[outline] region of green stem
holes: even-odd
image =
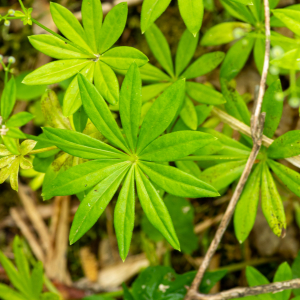
[[[60,39],[66,43],[71,45],[79,50],[79,51],[92,56],[91,58],[93,58],[97,56],[91,52],[72,42],[66,39],[60,35],[56,33],[50,29],[46,27],[40,23],[36,20],[32,18],[32,22],[39,26],[40,27],[50,33],[56,37]]]
[[[296,70],[292,69],[290,71],[290,89],[292,97],[297,97],[297,93],[296,76]]]
[[[45,273],[44,276],[44,283],[49,292],[53,293],[59,296],[60,300],[63,300],[64,299],[61,294],[56,288],[50,280],[46,275]]]
[[[22,1],[23,0],[19,0],[20,5],[24,13],[26,14],[26,10],[27,11]]]
[[[32,155],[42,153],[49,151],[55,150],[58,149],[56,146],[52,146],[52,147],[43,148],[35,150],[33,150],[26,155]]]

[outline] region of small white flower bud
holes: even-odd
[[[9,9],[8,14],[12,16],[14,16],[15,12],[13,9]]]
[[[0,54],[0,61],[3,61],[3,55]]]
[[[288,102],[291,107],[294,108],[298,108],[300,104],[300,98],[296,97],[291,97]]]
[[[274,75],[278,75],[280,73],[280,69],[276,66],[272,65],[274,66],[270,66],[269,70],[270,74]]]
[[[233,31],[233,35],[235,39],[238,39],[244,36],[245,34],[244,30],[241,28],[235,28]]]
[[[279,92],[275,94],[275,100],[279,101],[283,101],[284,99],[284,94],[281,92]]]
[[[9,20],[5,20],[4,23],[4,25],[8,27],[9,25],[10,27],[10,21]]]
[[[274,58],[278,58],[282,57],[283,53],[284,55],[284,51],[280,46],[276,46],[272,48],[271,51],[271,56]]]
[[[14,64],[16,61],[16,59],[12,56],[11,55],[8,59],[8,61],[10,64]]]

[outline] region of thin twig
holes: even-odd
[[[205,299],[205,295],[197,293],[205,272],[209,265],[211,260],[215,253],[233,215],[236,206],[256,159],[262,144],[263,129],[265,118],[265,114],[261,114],[261,109],[265,88],[269,65],[270,43],[270,21],[269,2],[268,0],[264,0],[265,12],[265,21],[266,45],[263,71],[258,94],[253,115],[251,119],[251,134],[253,142],[253,147],[247,162],[245,168],[236,188],[213,240],[195,277],[193,282],[184,300],[201,299]],[[225,298],[219,293],[220,297],[214,299],[231,299],[229,298]],[[235,298],[231,294],[230,298]]]
[[[199,300],[226,300],[238,298],[242,298],[244,297],[270,293],[277,293],[285,290],[294,289],[298,289],[300,286],[300,279],[294,279],[294,280],[279,282],[271,283],[271,284],[252,287],[244,287],[231,289],[217,294],[208,295],[200,294],[192,299]]]

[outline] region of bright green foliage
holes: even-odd
[[[31,272],[30,271],[28,260],[24,254],[22,247],[22,243],[18,236],[16,236],[13,243],[13,250],[15,258],[15,262],[17,269],[15,267],[5,255],[0,251],[0,260],[1,264],[5,270],[12,284],[17,290],[15,290],[3,284],[0,284],[0,295],[1,299],[6,300],[40,300],[44,299],[51,300],[58,300],[60,299],[59,295],[52,293],[46,293],[42,294],[43,284],[44,281],[43,266],[41,262],[36,262]]]
[[[81,133],[64,129],[44,128],[44,132],[51,143],[71,155],[87,159],[97,159],[92,162],[83,163],[59,174],[43,191],[44,198],[48,199],[56,195],[62,195],[78,193],[93,187],[83,200],[75,216],[70,233],[70,243],[76,242],[86,231],[90,229],[100,216],[122,182],[123,184],[115,211],[115,223],[121,258],[125,259],[128,253],[134,220],[134,202],[135,198],[134,181],[136,184],[138,197],[145,213],[155,228],[159,230],[174,248],[179,249],[179,243],[168,210],[153,184],[157,185],[170,193],[183,197],[213,197],[219,195],[214,188],[195,177],[170,166],[157,163],[177,160],[188,155],[211,142],[215,139],[208,134],[197,132],[178,132],[158,137],[165,131],[176,116],[182,105],[185,86],[184,80],[179,80],[167,89],[155,102],[145,117],[138,136],[139,121],[142,102],[140,91],[141,87],[141,81],[138,66],[133,63],[126,76],[121,90],[120,101],[120,112],[125,138],[119,128],[104,100],[92,83],[82,75],[77,76],[84,108],[90,119],[112,146]]]
[[[216,68],[222,61],[225,53],[218,51],[202,55],[188,67],[188,65],[192,59],[198,43],[199,35],[193,36],[187,29],[183,34],[180,40],[177,51],[174,65],[172,59],[170,49],[167,41],[158,27],[154,24],[146,31],[145,35],[150,48],[157,60],[166,71],[163,78],[161,75],[161,71],[157,68],[148,64],[141,68],[141,76],[143,81],[147,82],[151,81],[151,84],[147,85],[142,88],[143,102],[149,101],[157,96],[175,82],[182,78],[191,79],[207,74]],[[186,98],[185,103],[180,113],[180,117],[189,129],[197,130],[198,124],[198,119],[196,109],[192,100],[201,103],[216,105],[222,104],[226,102],[222,94],[216,91],[211,87],[196,82],[188,81],[186,84]],[[148,68],[151,68],[152,78],[149,80],[148,72]],[[152,69],[156,70],[154,73]]]
[[[115,6],[107,15],[102,26],[102,9],[101,2],[97,0],[84,0],[82,4],[82,8],[83,28],[71,12],[62,6],[56,3],[51,3],[50,8],[52,17],[57,27],[62,33],[71,43],[69,44],[55,36],[47,35],[37,35],[29,37],[31,44],[38,50],[52,57],[60,59],[41,67],[24,78],[23,83],[28,85],[47,84],[57,83],[76,75],[67,90],[64,97],[64,106],[63,111],[66,116],[72,115],[79,109],[82,104],[78,82],[78,74],[81,74],[94,83],[104,99],[112,104],[117,104],[119,96],[119,86],[116,76],[111,68],[127,70],[134,61],[139,66],[144,65],[148,60],[146,56],[134,48],[128,47],[117,47],[110,49],[117,41],[123,32],[126,22],[128,10],[126,2],[123,2]],[[76,48],[73,44],[80,46]]]

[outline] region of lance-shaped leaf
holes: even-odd
[[[16,100],[16,85],[14,77],[12,76],[10,80],[6,83],[1,96],[1,115],[3,119],[4,120],[8,119],[14,107]]]
[[[140,167],[151,180],[160,187],[167,192],[176,196],[193,198],[208,197],[215,197],[220,194],[210,185],[198,179],[191,175],[181,171],[176,168],[155,163],[142,162],[138,164]]]
[[[170,48],[168,43],[162,32],[160,30],[154,23],[146,32],[145,34],[147,41],[148,44],[152,52],[157,60],[170,76],[174,76],[174,70],[172,58]]]
[[[107,105],[102,97],[94,85],[90,82],[83,76],[79,73],[78,79],[81,96],[82,101],[86,112],[90,119],[99,131],[112,143],[118,147],[126,152],[129,152],[127,144],[122,134]]]
[[[137,154],[142,150],[156,138],[165,131],[177,115],[178,115],[183,103],[185,90],[185,80],[178,80],[163,93],[154,103],[146,115],[142,124],[138,140],[137,149]]]
[[[300,21],[299,23],[300,15],[300,11],[289,9],[277,9],[272,11],[275,17],[277,17],[281,22],[285,24],[285,26],[293,32],[298,35],[300,35]]]
[[[10,184],[12,189],[16,191],[18,191],[18,179],[20,163],[20,157],[17,157],[12,163],[10,167]]]
[[[46,121],[46,124],[50,126],[55,128],[68,129],[72,129],[69,119],[64,116],[62,110],[62,109],[57,96],[55,92],[51,90],[46,90],[46,91],[43,95],[41,101],[41,107],[43,115]]]
[[[141,29],[143,34],[155,21],[165,10],[169,5],[171,1],[172,0],[159,0],[161,1],[153,0],[145,0],[143,3],[141,17]]]
[[[235,30],[242,30],[245,36],[251,29],[252,28],[250,24],[243,23],[239,22],[224,22],[226,23],[221,23],[214,26],[213,26],[206,31],[200,42],[202,46],[209,46],[225,44],[235,40],[236,38],[234,35]]]
[[[100,57],[100,61],[102,61],[111,67],[117,69],[124,70],[128,70],[131,64],[135,62],[139,67],[140,67],[144,65],[148,62],[148,59],[146,55],[145,55],[140,51],[132,47],[120,46],[122,47],[116,47],[111,49],[107,51],[102,55]]]
[[[29,37],[28,38],[32,46],[39,51],[51,57],[58,59],[74,59],[95,58],[92,54],[89,55],[85,53],[79,52],[79,50],[71,45],[63,41],[59,38],[52,35],[46,34],[42,34],[38,35],[34,35]]]
[[[119,250],[120,255],[123,261],[125,260],[128,254],[134,226],[135,200],[134,175],[134,166],[132,166],[127,175],[124,181],[123,186],[118,197],[118,200],[114,212],[114,223]]]
[[[187,66],[193,57],[194,54],[196,50],[198,44],[199,36],[198,34],[194,37],[191,32],[190,33],[188,29],[186,29],[180,39],[177,50],[176,55],[175,61],[176,71],[176,76],[179,76]]]
[[[179,0],[178,2],[180,13],[184,21],[186,26],[189,30],[195,37],[197,33],[198,33],[201,27],[203,18],[204,8],[203,0],[192,0],[188,1],[184,0]]]
[[[31,283],[30,281],[32,293],[35,298],[35,299],[39,299],[43,290],[44,278],[43,265],[41,261],[39,261],[35,263],[35,264],[31,274]],[[48,300],[55,300],[55,297],[51,298]]]
[[[111,146],[105,143],[81,133],[69,130],[62,129],[58,129],[45,127],[44,132],[49,140],[56,146],[62,150],[74,156],[80,157],[88,159],[111,158],[126,158],[128,156]]]
[[[16,159],[17,155],[10,155],[0,158],[0,169],[5,167],[9,165]]]
[[[17,143],[17,140],[9,137],[7,135],[3,135],[5,136],[2,136],[2,140],[7,149],[8,150],[9,150],[11,154],[15,154],[16,155],[20,154],[19,147]]]
[[[162,199],[159,195],[156,188],[150,182],[142,171],[136,166],[135,175],[137,191],[141,205],[148,219],[155,228],[159,230],[166,239],[172,246],[175,250],[180,250],[179,242],[175,232],[173,224],[168,211]]]
[[[199,178],[201,174],[201,171],[198,165],[193,161],[175,161],[175,164],[178,169],[184,172],[194,176],[197,178]]]
[[[104,63],[100,61],[98,61],[95,66],[95,72],[94,81],[95,85],[102,96],[106,101],[113,105],[117,104],[119,100],[119,83],[117,78],[114,72],[109,66]]]
[[[73,195],[88,189],[92,187],[126,164],[126,163],[116,159],[112,159],[108,160],[95,160],[80,164],[69,169],[64,172],[60,172],[56,178],[50,183],[47,186],[43,187],[43,197],[45,201],[55,196]]]
[[[210,72],[213,70],[221,63],[225,56],[224,52],[216,51],[218,52],[213,52],[205,54],[200,57],[190,66],[187,69],[182,75],[183,78],[190,79],[195,78],[201,76]]]
[[[270,166],[272,170],[289,189],[299,197],[300,197],[300,177],[299,172],[297,172],[273,160],[268,160],[267,162],[269,166]]]
[[[82,15],[82,20],[86,38],[88,44],[94,52],[94,53],[98,53],[98,46],[100,42],[102,21],[103,17],[103,13],[102,8],[101,1],[97,0],[83,0],[81,9]]]
[[[142,87],[142,103],[144,103],[150,100],[151,100],[157,96],[172,84],[173,83],[156,83],[158,84],[153,84],[147,85]]]
[[[180,116],[183,121],[190,129],[195,130],[196,130],[198,126],[198,122],[197,113],[194,104],[188,96],[186,96],[184,105],[180,113]]]
[[[300,54],[298,48],[294,49],[284,53],[281,57],[274,59],[270,62],[271,64],[276,66],[280,68],[288,69],[293,70],[298,70],[300,69],[300,65],[297,63],[295,63],[295,61],[299,61]]]
[[[173,133],[167,134],[160,137],[147,146],[139,155],[139,159],[147,161],[165,162],[170,161],[174,161],[193,153],[198,149],[204,147],[216,139],[211,135],[198,132],[188,131],[178,131]]]
[[[73,116],[73,120],[74,126],[76,131],[81,132],[83,132],[85,129],[87,125],[88,119],[88,117],[82,105],[74,114]]]
[[[186,85],[186,91],[189,96],[194,100],[200,103],[208,104],[213,105],[217,105],[224,104],[226,101],[222,94],[216,91],[212,88],[203,84],[202,84],[195,82],[187,82]]]
[[[265,120],[264,129],[263,133],[270,138],[272,138],[279,124],[282,115],[283,107],[283,101],[280,101],[276,100],[276,94],[282,92],[282,89],[280,80],[278,79],[271,85],[270,85],[265,94],[264,97],[262,105],[262,112],[265,112],[266,114]]]
[[[120,101],[119,105],[120,109],[120,115],[123,128],[127,140],[132,152],[135,152],[137,141],[137,137],[139,129],[140,120],[141,114],[141,106],[142,102],[141,97],[141,84],[142,86],[139,70],[137,65],[134,62],[129,69],[126,75],[122,85],[120,96]]]
[[[4,300],[24,300],[24,296],[16,291],[7,286],[8,285],[2,284],[0,282],[0,297]]]
[[[300,154],[300,130],[293,130],[284,134],[276,139],[270,146],[267,151],[267,153],[268,157],[276,159],[287,158],[298,155]]]
[[[107,15],[105,19],[98,38],[97,39],[98,49],[101,54],[106,51],[110,48],[115,44],[123,32],[126,24],[127,17],[128,11],[128,7],[126,2],[121,2],[121,3],[113,7]]]
[[[64,116],[70,116],[74,114],[82,105],[81,97],[79,89],[78,81],[78,77],[76,75],[68,87],[65,93],[63,101],[63,112]],[[92,82],[94,75],[94,70],[95,64],[94,62],[90,62],[84,69],[79,72],[84,75],[88,80]]]
[[[85,59],[70,59],[66,60],[60,60],[49,63],[39,68],[26,76],[22,82],[27,85],[36,85],[51,84],[60,82],[73,76],[82,70],[86,65],[90,64],[90,61]]]
[[[261,192],[262,202],[262,210],[267,221],[270,227],[277,236],[284,236],[286,227],[286,221],[284,209],[283,205],[282,200],[277,190],[275,183],[269,170],[266,164],[264,164],[262,174]]]
[[[140,68],[141,76],[142,80],[145,81],[151,82],[164,81],[171,81],[171,77],[170,77],[165,73],[163,72],[158,68],[154,66],[149,63],[147,63]]]
[[[123,179],[129,167],[129,163],[122,166],[117,170],[94,187],[89,193],[83,200],[80,205],[75,215],[70,232],[69,241],[70,239],[70,244],[74,244],[85,233],[93,226],[101,215],[112,198],[117,190]]]
[[[19,127],[23,126],[33,119],[34,117],[31,113],[25,112],[21,112],[14,115],[10,118],[9,119],[6,123],[7,126],[10,127]]]
[[[61,5],[50,1],[50,9],[53,20],[55,24],[61,33],[67,38],[74,43],[81,46],[87,50],[92,53],[90,47],[88,46],[86,36],[83,28],[79,22],[73,14],[67,9]]]
[[[294,279],[293,278],[293,276],[291,268],[287,262],[283,262],[278,268],[275,274],[273,282],[280,282],[290,280]],[[292,292],[291,288],[290,290],[287,290],[280,292],[274,294],[274,298],[277,300],[289,300]]]
[[[235,210],[234,217],[234,223],[235,233],[238,240],[241,244],[245,241],[253,227],[256,217],[259,200],[260,194],[260,187],[261,173],[262,167],[260,163],[250,175],[245,186],[237,205]]]
[[[6,137],[8,137],[16,139],[25,139],[26,137],[26,136],[20,129],[12,127],[11,126],[6,134]]]
[[[244,37],[244,38],[235,43],[229,50],[227,53],[223,63],[221,67],[220,73],[220,77],[225,79],[229,81],[236,77],[239,72],[241,71],[245,64],[252,50],[254,42],[253,38]],[[239,57],[239,59],[236,58]]]
[[[238,160],[240,161],[227,162],[211,167],[205,170],[201,173],[200,179],[204,181],[212,186],[217,190],[219,191],[224,188],[228,186],[233,182],[240,177],[243,171],[246,164],[246,160]],[[227,171],[230,170],[230,172]]]

